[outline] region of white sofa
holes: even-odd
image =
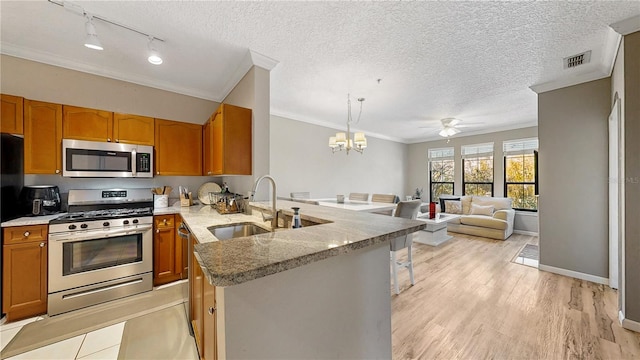
[[[506,240],[513,232],[513,227],[515,215],[515,210],[512,209],[512,200],[507,198],[472,196],[460,196],[449,199],[445,198],[444,201],[450,201],[454,198],[459,198],[460,210],[457,214],[461,216],[457,219],[449,221],[447,225],[447,230],[453,232],[491,238],[501,240]],[[450,203],[450,202],[445,203],[444,213],[455,213],[449,211],[456,211],[456,205],[449,208],[445,205]]]

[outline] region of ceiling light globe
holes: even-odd
[[[148,58],[148,60],[151,64],[158,65],[162,64],[163,63],[163,59],[159,56],[156,54],[151,54]]]

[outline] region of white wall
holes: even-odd
[[[455,152],[454,189],[454,194],[462,195],[462,171],[461,146],[493,142],[494,146],[494,196],[499,197],[504,196],[504,182],[503,141],[538,137],[538,127],[529,127],[520,129],[470,136],[458,136],[451,138],[448,144],[445,139],[419,143],[409,144],[409,157],[407,183],[404,191],[409,193],[414,192],[416,188],[424,188],[423,198],[428,200],[430,196],[428,161],[428,149],[433,148],[453,147]],[[514,222],[514,230],[530,233],[538,233],[537,213],[525,212],[517,212]]]
[[[395,194],[403,198],[405,193],[405,177],[407,173],[407,145],[368,136],[368,148],[361,154],[354,151],[347,156],[344,152],[332,153],[328,145],[329,137],[334,136],[338,130],[271,115],[271,173],[278,182],[278,196],[289,196],[290,192],[309,191],[312,198],[334,197],[338,194],[347,195],[351,192],[376,193],[388,193]]]

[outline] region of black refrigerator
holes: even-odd
[[[1,189],[0,194],[0,221],[4,222],[21,216],[17,205],[19,195],[24,183],[23,163],[24,153],[24,142],[22,137],[2,133],[0,140],[0,185]],[[3,268],[3,259],[2,246],[0,243],[0,269]],[[0,276],[0,307],[2,304],[2,276]],[[0,230],[0,234],[4,233]]]

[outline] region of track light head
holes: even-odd
[[[163,60],[160,55],[157,49],[157,46],[155,42],[153,37],[149,37],[148,47],[149,51],[148,61],[152,64],[157,65],[163,64]]]
[[[85,23],[85,27],[87,35],[86,36],[84,45],[88,48],[96,50],[103,50],[103,47],[98,37],[94,26],[92,22],[92,18],[90,15],[86,15],[87,22]]]

